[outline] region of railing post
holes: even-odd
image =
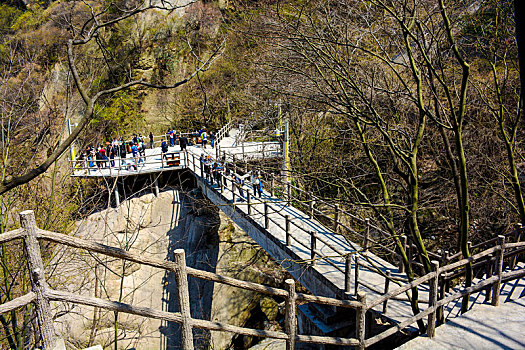
[[[37,228],[33,210],[28,210],[20,213],[20,220],[22,228],[25,230],[24,245],[29,273],[33,291],[36,297],[35,302],[36,313],[42,340],[43,349],[53,349],[56,342],[56,335],[51,314],[49,301],[46,295],[47,283],[45,279],[44,268],[39,243],[37,239]]]
[[[384,294],[387,294],[389,291],[389,287],[391,276],[391,271],[386,271],[385,285],[384,288]],[[386,314],[387,310],[387,305],[388,299],[383,302],[383,314]]]
[[[352,255],[348,254],[347,254],[345,258],[345,292],[348,293],[350,292],[351,288],[351,265]]]
[[[274,197],[274,190],[275,186],[274,179],[274,174],[272,173],[270,173],[271,180],[270,187],[270,191],[271,197]]]
[[[251,215],[251,196],[249,191],[247,191],[247,211],[248,215]]]
[[[448,277],[448,275],[444,275],[443,277],[445,281],[444,286],[445,284],[445,292],[448,293],[449,293],[450,289],[450,280]],[[445,250],[445,261],[448,265],[450,255],[449,252],[450,251]]]
[[[494,258],[492,254],[491,254],[487,256],[487,262],[485,268],[485,274],[487,279],[493,276]],[[486,295],[485,296],[485,302],[487,302],[491,300],[492,294],[492,286],[488,285],[485,291]]]
[[[237,170],[236,159],[235,154],[232,154],[232,156],[233,170],[234,174],[237,174]]]
[[[267,229],[269,228],[269,224],[268,207],[268,203],[266,202],[264,202],[264,228]]]
[[[358,296],[359,286],[359,259],[360,261],[359,256],[356,255],[354,259],[354,274],[355,272],[354,281],[354,295]]]
[[[496,262],[496,272],[499,279],[494,283],[493,287],[492,296],[492,300],[491,304],[494,306],[498,306],[499,304],[500,291],[501,287],[501,282],[503,266],[504,259],[505,245],[505,236],[499,234],[498,239],[499,250]]]
[[[444,307],[443,305],[439,307],[438,307],[436,315],[437,319],[437,324],[440,325],[444,323]],[[443,299],[445,296],[445,275],[443,275],[441,279],[441,283],[439,285],[439,299]],[[442,266],[446,266],[448,258],[448,252],[444,250],[441,253],[441,259],[440,257],[441,264]],[[438,282],[439,284],[439,280],[438,278]]]
[[[289,246],[291,245],[291,241],[290,226],[290,219],[289,215],[285,215],[285,225],[286,241],[286,245]]]
[[[362,291],[357,293],[357,299],[361,304],[356,310],[356,337],[360,344],[355,348],[361,350],[365,349],[365,343],[364,345],[366,334],[365,335],[366,325],[366,293]]]
[[[295,341],[297,330],[296,305],[296,300],[297,298],[295,288],[295,281],[292,279],[286,279],[285,282],[286,289],[288,293],[286,300],[285,330],[288,336],[286,343],[286,350],[295,350]]]
[[[316,264],[316,231],[312,231],[310,232],[311,238],[311,264],[314,265]]]
[[[182,319],[181,332],[181,341],[182,349],[186,350],[193,349],[193,345],[192,322],[190,304],[188,282],[186,268],[185,253],[183,249],[176,249],[174,252],[174,260],[175,266],[174,270],[177,288],[177,296]]]
[[[369,240],[370,228],[370,220],[371,219],[367,218],[365,220],[365,228],[363,240],[363,248],[365,253],[369,252],[368,251]]]
[[[428,316],[428,321],[427,334],[429,338],[433,338],[435,334],[436,318],[436,314],[437,310],[435,309],[437,302],[438,297],[439,275],[439,262],[434,260],[430,263],[432,263],[432,272],[434,273],[434,277],[430,280],[429,301],[429,308],[434,308],[434,309]]]
[[[333,230],[336,234],[338,230],[339,220],[340,209],[339,204],[336,204],[334,209],[334,213]]]
[[[291,200],[291,187],[289,182],[286,183],[287,191],[287,198],[288,206],[290,206]]]

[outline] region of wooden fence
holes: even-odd
[[[50,301],[68,302],[101,308],[107,310],[174,322],[181,324],[182,349],[193,349],[192,328],[198,328],[215,331],[222,331],[251,336],[286,340],[286,349],[294,349],[297,342],[321,344],[354,346],[363,349],[380,341],[423,318],[428,318],[427,335],[433,338],[435,329],[438,310],[451,301],[458,299],[467,294],[487,288],[492,288],[491,304],[495,306],[499,304],[501,282],[525,277],[525,268],[503,273],[504,260],[512,255],[506,253],[524,252],[525,242],[505,243],[505,237],[499,235],[497,245],[470,257],[440,268],[438,261],[433,261],[433,271],[409,283],[404,284],[372,301],[367,303],[367,295],[361,291],[357,293],[357,300],[342,300],[320,296],[315,296],[296,292],[295,281],[291,279],[285,280],[285,289],[276,288],[220,275],[186,266],[184,250],[175,250],[173,261],[167,261],[128,251],[118,248],[62,234],[39,229],[36,225],[33,211],[25,211],[20,214],[21,228],[0,235],[0,244],[19,239],[23,239],[32,288],[31,292],[0,305],[0,313],[6,313],[31,303],[35,306],[42,342],[43,349],[53,349],[57,336],[54,329],[50,307]],[[180,307],[180,312],[169,312],[51,289],[47,284],[40,249],[39,241],[48,241],[170,271],[174,273],[177,286],[177,296]],[[285,298],[285,332],[246,328],[192,317],[189,302],[188,276],[225,284],[243,289]],[[356,336],[352,338],[319,336],[298,334],[296,307],[298,302],[308,302],[353,309],[355,313]],[[428,307],[407,320],[367,339],[365,333],[367,321],[365,315],[370,309],[424,283],[429,283],[431,293]],[[439,281],[444,274],[473,262],[482,260],[491,255],[496,255],[496,264],[493,275],[468,288],[464,288],[440,300],[438,291]]]

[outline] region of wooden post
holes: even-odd
[[[274,191],[275,185],[274,180],[275,182],[274,178],[274,174],[272,173],[270,173],[271,180],[270,187],[270,191],[271,197],[274,197]]]
[[[505,236],[499,234],[498,241],[499,249],[496,262],[496,272],[499,279],[494,283],[493,287],[492,296],[492,300],[491,304],[494,306],[499,306],[499,301],[501,285],[501,280],[503,267],[505,247]]]
[[[389,287],[391,275],[391,271],[387,270],[389,271],[386,271],[385,285],[384,290],[384,294],[387,294],[389,290]],[[386,314],[387,310],[387,305],[388,299],[384,301],[383,306],[383,314]]]
[[[333,230],[336,234],[338,232],[339,216],[340,212],[340,208],[338,204],[336,204],[334,210],[334,217],[333,226]]]
[[[291,241],[290,226],[290,219],[289,215],[285,215],[285,223],[286,241],[286,245],[289,246],[291,245]]]
[[[434,273],[434,277],[430,281],[429,286],[430,284],[429,297],[429,308],[435,308],[437,301],[438,297],[439,275],[439,262],[434,260],[432,262],[432,272]],[[427,334],[429,338],[433,338],[435,334],[436,318],[436,309],[428,315],[428,321]]]
[[[177,296],[182,319],[181,332],[181,341],[182,349],[186,350],[193,349],[193,345],[192,322],[190,304],[188,282],[186,268],[185,253],[183,249],[176,249],[174,252],[174,258],[175,268],[174,270],[177,287]]]
[[[485,270],[485,274],[487,279],[493,276],[494,256],[491,254],[487,256],[487,260]],[[485,303],[487,303],[490,299],[491,301],[492,293],[492,286],[488,285],[485,291],[486,295],[485,296]]]
[[[355,348],[361,350],[366,348],[364,343],[365,339],[366,321],[366,292],[361,291],[357,293],[357,298],[361,305],[356,310],[356,337],[360,344]]]
[[[233,170],[234,174],[237,174],[237,171],[236,158],[234,154],[232,154],[232,156]]]
[[[285,330],[288,336],[286,343],[286,350],[295,350],[295,341],[297,330],[296,305],[296,300],[297,298],[295,288],[295,281],[292,279],[286,279],[285,282],[286,289],[288,293],[286,300]]]
[[[269,224],[268,207],[268,203],[266,202],[264,202],[264,228],[267,229],[269,228]]]
[[[249,191],[247,191],[247,211],[248,215],[251,215],[251,196]]]
[[[287,196],[288,206],[290,206],[291,200],[291,187],[289,182],[286,183],[287,189]]]
[[[359,278],[359,256],[356,255],[355,257],[354,264],[354,270],[355,274],[354,279],[354,295],[358,296],[359,286],[359,282],[358,284]]]
[[[444,307],[442,304],[437,310],[436,316],[437,318],[437,324],[441,326],[444,322]],[[445,296],[445,276],[442,276],[441,282],[439,285],[439,299],[443,299]],[[446,266],[448,258],[447,253],[448,255],[448,252],[443,250],[441,253],[441,264],[442,266]],[[438,278],[438,282],[439,284],[439,280]]]
[[[311,264],[314,265],[316,264],[316,233],[315,231],[311,231],[310,233],[311,237]]]
[[[446,275],[443,277],[445,281],[445,292],[448,293],[449,293],[450,289],[450,279]],[[447,264],[450,256],[449,251],[445,250],[445,260]]]
[[[369,240],[370,228],[370,222],[369,218],[366,218],[365,221],[365,228],[363,240],[363,248],[365,253],[369,252],[368,251]]]
[[[46,295],[47,283],[45,279],[44,268],[39,243],[37,239],[37,227],[33,211],[28,210],[20,213],[20,220],[22,228],[25,230],[24,245],[30,279],[32,286],[32,290],[35,294],[36,298],[34,302],[42,341],[43,349],[50,350],[54,348],[56,341],[56,335],[51,314],[49,301]]]
[[[348,254],[347,254],[345,258],[345,292],[348,293],[350,292],[351,288],[351,265],[352,255]]]

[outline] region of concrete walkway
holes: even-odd
[[[436,329],[436,335],[434,339],[423,336],[414,339],[398,348],[401,350],[412,350],[419,349],[423,350],[432,349],[525,349],[525,298],[502,304],[498,307],[494,307],[489,305],[478,305],[476,308],[461,316],[457,317]]]

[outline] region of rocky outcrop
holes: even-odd
[[[174,249],[183,248],[186,253],[188,265],[200,269],[255,282],[279,286],[285,277],[283,272],[261,248],[219,210],[197,192],[184,194],[176,190],[165,190],[157,197],[150,194],[124,201],[118,210],[110,209],[99,212],[78,223],[74,235],[171,261]],[[174,276],[162,270],[94,255],[78,250],[57,248],[56,269],[59,273],[53,275],[50,281],[54,287],[78,293],[166,311],[178,311]],[[155,349],[178,349],[180,342],[178,325],[119,313],[116,320],[114,313],[76,305],[57,304],[53,305],[56,311],[56,325],[69,347],[78,348],[99,343],[105,347],[114,346],[116,330],[118,348]],[[269,329],[279,329],[279,322],[282,318],[281,301],[256,293],[207,281],[189,278],[192,316],[242,326]],[[259,340],[222,332],[209,332],[194,330],[197,348],[225,349],[234,345],[248,348]]]

